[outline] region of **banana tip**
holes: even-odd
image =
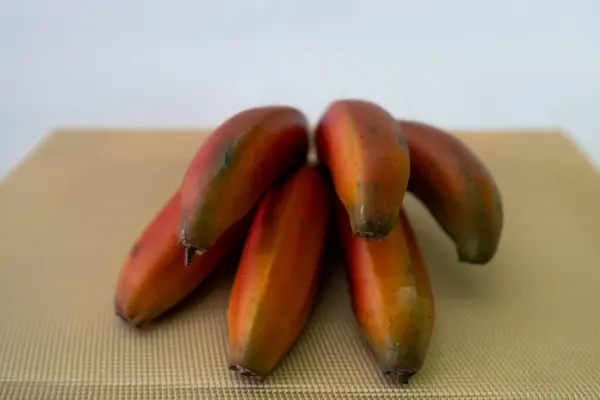
[[[411,378],[415,375],[416,371],[412,370],[404,370],[392,369],[394,370],[390,370],[384,371],[384,374],[398,381],[399,383],[404,384],[408,384]]]
[[[460,263],[468,264],[473,265],[485,265],[489,263],[493,257],[493,254],[485,254],[469,253],[458,250],[458,259]]]
[[[184,244],[186,248],[185,251],[184,262],[186,267],[189,267],[193,262],[195,255],[201,255],[205,253],[205,251],[206,250],[197,248],[191,245],[186,245]]]
[[[383,241],[395,227],[399,213],[392,213],[388,215],[378,215],[374,217],[365,217],[364,215],[352,216],[350,219],[350,225],[354,236],[358,236],[365,240],[372,241]],[[363,214],[364,212],[361,207],[359,214]]]
[[[256,379],[262,382],[263,378],[263,377],[257,373],[246,368],[238,364],[232,364],[228,366],[229,371],[230,370],[239,373],[240,375]]]
[[[120,319],[129,325],[133,326],[134,327],[139,327],[142,325],[139,323],[134,319],[129,316],[119,308],[117,308],[115,313]]]
[[[353,235],[361,238],[368,241],[382,241],[385,237],[385,235],[381,235],[377,233],[373,232],[357,231],[353,231]]]

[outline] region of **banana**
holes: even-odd
[[[435,314],[434,300],[429,275],[416,238],[405,212],[401,210],[398,222],[390,233],[381,241],[367,241],[353,235],[346,210],[338,200],[336,210],[337,226],[346,260],[353,310],[359,327],[381,369],[384,374],[394,376],[402,383],[408,383],[411,377],[420,370],[425,360],[433,330]]]
[[[481,160],[460,139],[436,127],[415,121],[399,120],[400,125],[406,137],[411,156],[411,171],[408,190],[422,202],[443,229],[454,240],[459,261],[475,264],[486,264],[493,258],[498,248],[503,227],[503,209],[501,195],[494,178]]]
[[[210,275],[232,251],[241,249],[250,225],[252,213],[251,212],[225,232],[208,251],[194,260],[193,268],[184,268],[184,246],[179,243],[177,234],[180,211],[180,194],[176,192],[157,213],[140,235],[131,249],[120,271],[117,283],[115,298],[116,313],[135,326],[146,325],[171,308],[190,293]]]
[[[234,115],[221,124],[203,143],[194,156],[185,174],[180,188],[182,209],[179,230],[179,238],[186,248],[186,265],[190,264],[195,253],[201,254],[213,245],[223,232],[248,213],[261,197],[276,180],[306,163],[309,144],[307,119],[298,109],[285,106],[267,106],[244,110]]]
[[[329,169],[335,190],[349,215],[351,228],[354,234],[369,240],[382,240],[393,228],[398,218],[409,180],[410,168],[410,154],[402,131],[393,116],[380,106],[363,100],[348,99],[334,101],[328,107],[318,123],[315,136],[318,160]]]
[[[307,164],[286,180],[273,187],[260,201],[245,245],[232,288],[228,309],[228,361],[229,369],[261,379],[265,378],[288,352],[303,330],[310,314],[319,279],[326,235],[329,222],[332,192],[320,170]]]

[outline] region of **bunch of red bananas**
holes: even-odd
[[[115,298],[117,314],[137,326],[147,324],[177,304],[200,285],[233,251],[242,251],[228,305],[228,362],[230,369],[264,379],[287,353],[306,325],[318,286],[328,232],[335,232],[345,255],[352,305],[356,319],[383,373],[396,375],[405,382],[420,369],[427,353],[436,313],[428,271],[402,202],[408,190],[421,201],[456,245],[457,256],[462,262],[484,264],[491,260],[497,249],[504,221],[500,193],[486,165],[463,143],[450,133],[426,124],[397,119],[379,105],[363,100],[338,100],[331,103],[318,122],[314,135],[317,162],[309,162],[311,129],[303,112],[285,105],[247,109],[224,121],[202,144],[185,173],[179,190],[141,233],[121,269]]]

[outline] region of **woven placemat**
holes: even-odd
[[[185,398],[252,399],[432,398],[457,399],[600,398],[600,322],[599,316],[600,248],[600,178],[566,137],[559,134],[461,134],[465,141],[485,160],[497,179],[505,200],[505,232],[497,257],[487,266],[460,265],[452,244],[421,205],[410,196],[405,203],[428,264],[436,298],[437,318],[433,339],[424,369],[404,388],[382,377],[362,342],[350,306],[343,266],[332,252],[316,309],[304,334],[270,378],[259,384],[226,369],[226,307],[235,264],[230,263],[213,276],[185,305],[149,329],[133,330],[115,316],[112,303],[117,274],[132,241],[180,183],[181,176],[203,137],[202,132],[124,132],[102,131],[64,131],[52,135],[0,185],[0,399],[174,399]]]

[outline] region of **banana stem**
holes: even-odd
[[[194,256],[196,253],[197,249],[193,246],[186,246],[185,253],[185,258],[184,263],[185,261],[185,266],[188,267],[192,264]]]

